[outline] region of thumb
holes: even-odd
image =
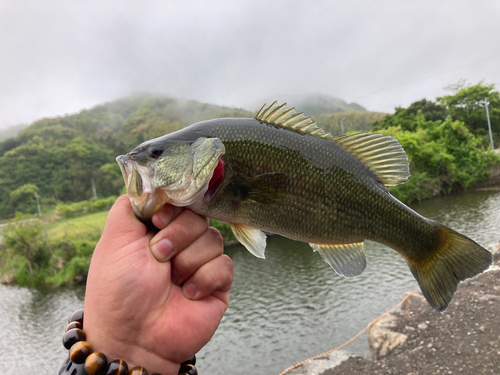
[[[144,236],[147,232],[147,227],[135,217],[128,196],[122,195],[115,202],[108,215],[101,240],[112,241],[115,246],[121,247],[131,243]]]

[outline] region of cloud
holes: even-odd
[[[500,47],[500,4],[495,2],[426,1],[288,1],[222,1],[218,2],[188,1],[105,1],[31,1],[0,2],[0,127],[30,122],[41,117],[70,113],[138,91],[160,92],[219,104],[249,106],[263,99],[278,95],[318,92],[357,102],[371,110],[391,112],[396,105],[407,105],[424,97],[431,99],[444,93],[441,88],[462,78],[499,84]]]

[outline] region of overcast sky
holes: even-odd
[[[278,100],[286,100],[286,94],[323,93],[359,103],[370,110],[392,112],[396,106],[405,106],[424,97],[430,99],[448,93],[442,88],[463,78],[474,84],[483,79],[500,87],[500,1],[379,0],[309,1],[159,1],[38,1],[0,0],[0,128],[30,122],[40,118],[71,113],[139,91],[158,92],[217,104],[250,107],[262,100],[279,95]]]

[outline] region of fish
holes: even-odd
[[[422,216],[392,196],[387,187],[405,183],[410,176],[408,159],[400,143],[388,135],[365,133],[333,136],[322,129],[309,117],[275,101],[270,105],[264,105],[254,118],[223,118],[198,122],[175,132],[142,143],[127,154],[117,157],[135,215],[144,222],[150,221],[153,214],[165,203],[188,208],[197,213],[229,224],[236,238],[256,257],[265,258],[266,231],[310,244],[338,274],[347,278],[358,276],[367,268],[363,241],[370,240],[389,246],[404,258],[429,304],[437,311],[444,311],[451,301],[459,283],[486,270],[492,264],[492,254],[471,239],[438,222]]]

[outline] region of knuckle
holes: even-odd
[[[205,294],[208,293],[217,288],[220,282],[217,272],[214,272],[214,270],[205,270],[204,272],[197,277],[198,283],[201,289],[204,290]]]
[[[222,234],[216,228],[210,227],[209,226],[208,230],[213,239],[213,240],[217,245],[221,245],[222,247],[224,240]]]
[[[232,260],[231,259],[228,255],[224,254],[223,254],[219,257],[221,257],[221,262],[223,266],[231,277],[232,279],[233,275],[234,269]]]
[[[195,230],[197,231],[202,230],[202,232],[204,232],[208,226],[208,223],[206,218],[195,213],[189,210],[185,210],[180,216],[182,216],[184,225],[190,230]]]

